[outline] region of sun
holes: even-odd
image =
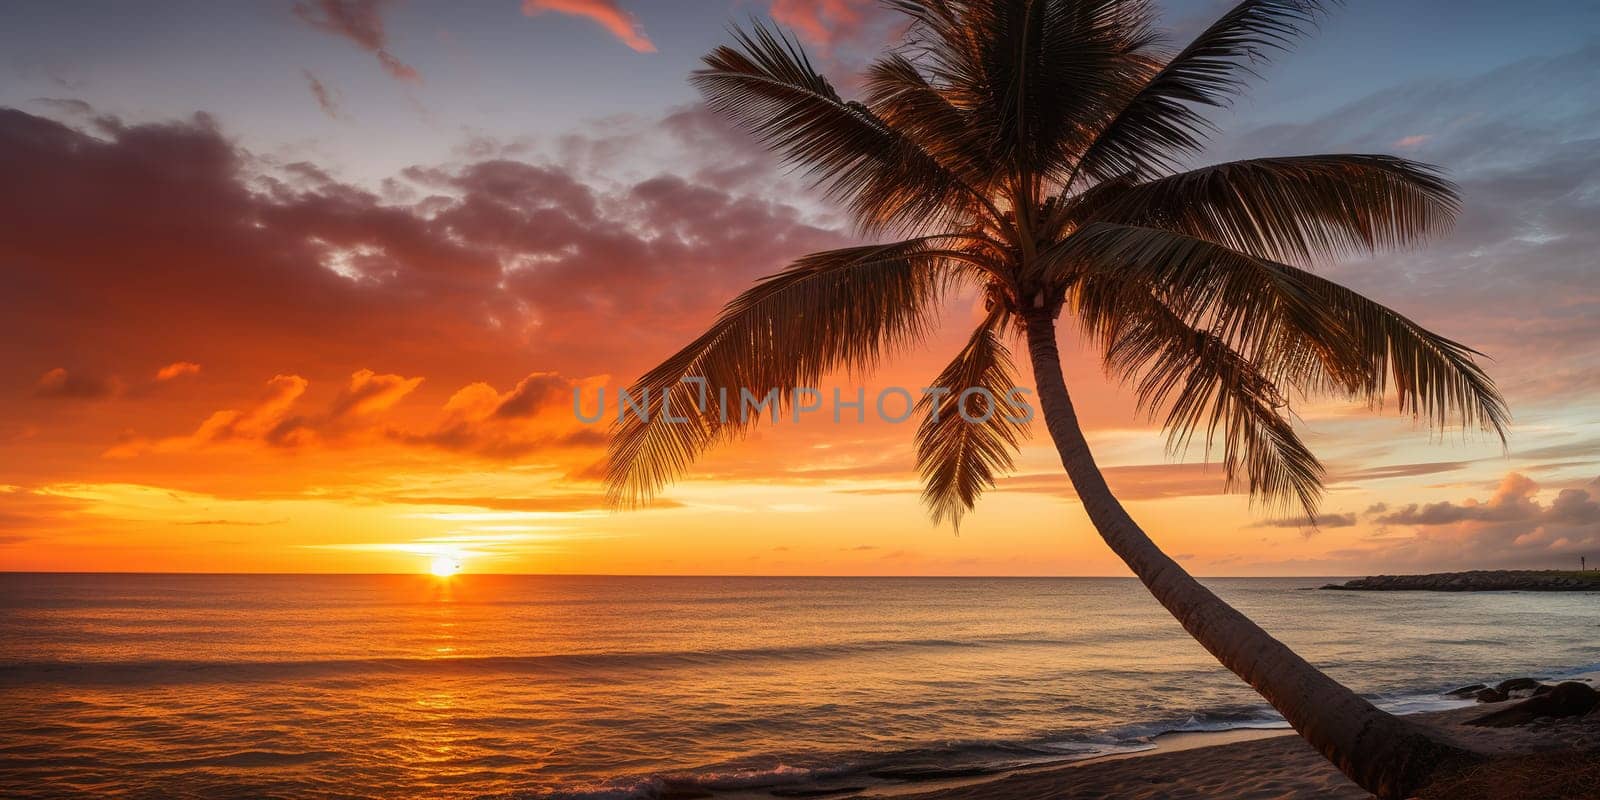
[[[459,561],[449,556],[441,556],[434,559],[430,565],[430,570],[431,574],[437,577],[449,577],[454,575],[460,571],[461,566]]]

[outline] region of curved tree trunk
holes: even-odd
[[[1261,694],[1307,741],[1359,785],[1384,799],[1409,797],[1440,766],[1475,759],[1474,754],[1432,736],[1420,726],[1380,710],[1303,659],[1199,583],[1152,542],[1112,494],[1094,460],[1078,422],[1063,377],[1056,339],[1053,309],[1037,309],[1024,315],[1037,392],[1047,427],[1078,496],[1102,538],[1194,639]]]

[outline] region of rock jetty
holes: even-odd
[[[1423,575],[1380,575],[1319,587],[1328,590],[1381,591],[1600,591],[1600,570],[1581,571],[1529,571],[1493,570],[1427,574]]]

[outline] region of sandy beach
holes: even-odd
[[[898,797],[919,800],[1067,800],[1117,797],[1124,800],[1286,800],[1371,798],[1290,731],[1234,731],[1216,734],[1182,734],[1158,740],[1156,750],[1028,771]],[[1551,784],[1567,787],[1587,780],[1600,797],[1600,783],[1595,782],[1595,760],[1600,757],[1600,714],[1509,728],[1485,728],[1463,724],[1510,704],[1493,704],[1417,715],[1413,718],[1444,728],[1461,741],[1492,753],[1549,753],[1553,764]],[[1574,753],[1589,753],[1585,775],[1560,776],[1560,771],[1572,767]],[[1477,796],[1451,791],[1438,797],[1464,798]],[[1553,794],[1560,797],[1579,797],[1583,794]],[[1544,795],[1523,794],[1528,799]]]

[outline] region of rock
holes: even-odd
[[[1558,684],[1547,693],[1535,696],[1509,707],[1490,713],[1465,724],[1489,727],[1508,727],[1530,724],[1542,718],[1563,718],[1590,714],[1600,707],[1600,692],[1581,682],[1569,681]]]
[[[1480,683],[1475,683],[1445,692],[1446,696],[1463,697],[1474,696],[1480,691],[1488,687],[1484,684]]]
[[[1481,703],[1495,703],[1502,702],[1508,699],[1508,695],[1496,688],[1489,687],[1481,690],[1474,694],[1474,699]]]
[[[1495,686],[1496,689],[1509,695],[1515,692],[1531,692],[1541,685],[1538,680],[1528,677],[1522,677],[1505,680]]]
[[[1455,573],[1440,573],[1417,575],[1380,575],[1349,581],[1343,584],[1322,586],[1323,589],[1394,591],[1591,591],[1600,592],[1600,570],[1585,572],[1566,572],[1555,570],[1481,570]]]

